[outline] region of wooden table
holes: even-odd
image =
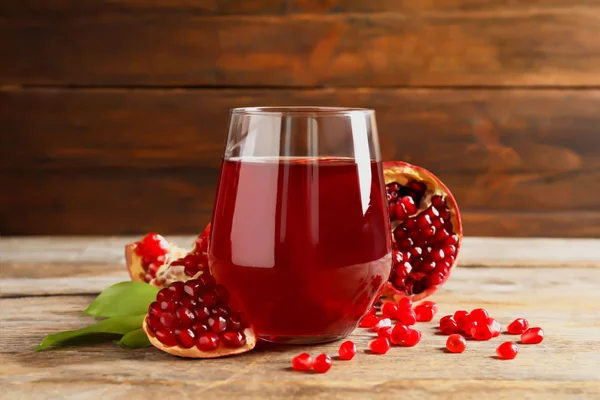
[[[2,263],[0,278],[1,299],[0,399],[76,398],[81,399],[149,399],[236,398],[240,399],[325,398],[443,398],[447,399],[528,398],[551,399],[600,398],[600,240],[491,239],[469,238],[465,240],[461,263],[448,284],[433,298],[440,306],[438,317],[457,310],[484,306],[504,324],[518,317],[526,317],[534,325],[543,327],[546,335],[544,342],[536,346],[524,346],[514,361],[495,360],[495,349],[501,339],[484,342],[469,342],[469,350],[459,355],[444,353],[445,336],[435,335],[434,324],[422,324],[423,340],[416,348],[394,348],[384,356],[367,354],[364,350],[372,334],[360,328],[351,337],[359,346],[359,354],[350,362],[335,361],[332,369],[324,375],[293,372],[290,368],[290,358],[301,352],[336,354],[339,343],[303,347],[267,346],[241,356],[212,360],[191,360],[175,358],[155,349],[125,350],[111,343],[62,348],[36,353],[32,351],[46,333],[80,327],[92,321],[80,313],[97,293],[112,283],[127,279],[122,256],[123,245],[133,238],[5,238],[0,240]],[[191,237],[173,238],[177,243],[191,243]]]

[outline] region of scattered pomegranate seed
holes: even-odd
[[[493,337],[493,333],[491,329],[487,324],[487,320],[485,323],[480,323],[473,321],[471,329],[471,336],[476,340],[481,341],[485,341],[489,340]]]
[[[405,346],[411,347],[414,346],[420,342],[421,338],[421,332],[418,330],[410,328],[408,328],[407,334],[402,344]]]
[[[448,315],[441,318],[439,323],[440,331],[445,334],[450,335],[450,334],[459,333],[461,330],[454,319],[452,315]]]
[[[467,345],[466,339],[461,335],[459,334],[451,334],[448,338],[446,342],[446,347],[450,352],[455,353],[462,353],[466,349]]]
[[[366,328],[372,328],[378,323],[380,319],[376,316],[371,314],[366,314],[362,319],[359,325],[359,327]]]
[[[411,309],[403,309],[398,311],[397,318],[402,324],[409,326],[413,325],[417,322],[415,311]]]
[[[387,353],[390,348],[390,344],[387,338],[378,338],[370,341],[368,346],[371,351],[376,354],[383,354]]]
[[[395,319],[398,312],[398,306],[395,304],[391,302],[387,302],[383,304],[381,311],[384,318],[388,318]]]
[[[309,354],[307,353],[302,353],[292,359],[292,367],[294,370],[301,371],[306,371],[310,370],[313,366],[313,361]]]
[[[391,327],[386,327],[382,328],[377,331],[377,336],[387,338],[389,341],[391,338],[391,336],[393,328],[390,326]]]
[[[496,337],[500,335],[502,327],[502,326],[498,321],[493,318],[489,317],[488,320],[487,324],[492,332],[492,337]]]
[[[521,343],[526,344],[538,344],[542,342],[544,337],[544,333],[542,329],[538,327],[534,327],[526,330],[521,336]]]
[[[412,302],[409,298],[405,297],[402,297],[398,302],[398,306],[400,310],[408,309],[412,308]]]
[[[489,316],[488,312],[484,309],[482,308],[478,308],[473,310],[469,313],[469,319],[476,322],[487,323]]]
[[[504,359],[514,359],[519,351],[518,347],[515,343],[511,342],[505,342],[503,343],[497,347],[496,352],[499,358]]]
[[[383,318],[378,321],[373,328],[373,330],[377,332],[378,331],[381,329],[385,328],[390,327],[392,326],[391,319],[387,318]]]
[[[529,326],[529,324],[527,320],[522,318],[517,318],[507,326],[507,332],[510,334],[521,334],[527,330]]]
[[[433,318],[437,310],[437,306],[434,302],[435,308],[430,304],[428,304],[433,302],[424,302],[414,307],[415,317],[416,317],[416,321],[421,322],[430,322]]]
[[[438,309],[438,304],[432,301],[423,301],[417,306],[422,306],[431,308],[432,310],[433,308],[434,313],[437,313]]]
[[[453,317],[456,322],[456,323],[461,330],[466,333],[470,334],[470,321],[469,314],[467,311],[463,310],[459,310],[454,313]]]
[[[375,316],[377,312],[377,309],[375,307],[371,307],[368,312],[369,315],[371,315]]]
[[[322,355],[317,356],[314,361],[313,364],[313,368],[316,372],[320,373],[324,373],[328,371],[331,367],[332,365],[332,361],[329,355],[325,354],[320,354]]]
[[[357,348],[354,342],[350,341],[344,341],[346,342],[342,343],[338,351],[339,356],[343,360],[350,360],[354,357],[357,352]]]
[[[390,340],[393,344],[398,345],[402,345],[408,333],[408,327],[400,323],[398,323],[393,327],[391,336]]]

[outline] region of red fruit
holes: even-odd
[[[345,360],[350,360],[354,357],[357,352],[357,348],[354,342],[350,341],[345,341],[345,342],[341,344],[339,349],[338,352],[340,359]]]
[[[195,276],[197,273],[208,269],[208,262],[206,252],[208,244],[208,236],[210,232],[210,223],[201,235],[196,239],[193,250],[189,254],[183,249],[169,243],[162,236],[155,233],[149,233],[139,241],[125,246],[125,255],[127,267],[132,280],[146,282],[159,287],[163,287],[175,281],[183,281]]]
[[[456,322],[456,323],[461,330],[466,333],[470,335],[470,321],[469,314],[467,311],[463,310],[459,310],[454,313],[453,317]]]
[[[393,327],[390,339],[391,343],[396,344],[394,345],[399,345],[403,344],[408,334],[408,327],[400,323],[398,323]]]
[[[399,299],[398,303],[398,307],[400,310],[411,309],[413,304],[411,300],[410,299],[406,297],[403,297]]]
[[[321,354],[315,358],[313,365],[313,369],[317,372],[320,373],[324,373],[328,371],[331,367],[332,365],[332,361],[330,357],[326,354]]]
[[[310,370],[313,366],[313,361],[309,354],[307,353],[302,353],[292,359],[292,367],[294,370],[301,371],[306,371]]]
[[[473,310],[469,313],[469,317],[471,321],[486,323],[489,317],[489,316],[488,312],[484,309],[482,308],[478,308]]]
[[[388,340],[391,339],[392,329],[394,329],[390,326],[391,327],[385,327],[377,331],[377,336],[387,338]]]
[[[447,350],[453,353],[463,353],[467,346],[467,344],[466,340],[462,335],[458,334],[453,334],[448,337],[448,338],[446,342],[446,346]]]
[[[364,328],[372,328],[378,323],[380,319],[376,316],[371,314],[366,314],[362,319],[359,324],[359,327]]]
[[[382,329],[392,326],[391,321],[389,318],[383,318],[378,321],[373,328],[373,330],[377,332]]]
[[[521,334],[527,330],[529,326],[529,324],[527,320],[522,318],[517,318],[507,326],[507,332],[510,334]]]
[[[487,320],[485,323],[481,323],[473,321],[471,329],[471,336],[476,340],[481,341],[485,341],[489,340],[493,337],[493,333],[491,329],[487,324]]]
[[[429,304],[433,302],[424,302],[414,307],[415,317],[416,315],[416,321],[421,322],[428,322],[432,320],[437,310],[437,306],[434,302],[433,304]]]
[[[256,340],[254,332],[243,320],[243,316],[228,305],[229,294],[225,295],[226,289],[222,287],[218,303],[211,302],[208,306],[204,299],[207,293],[214,293],[216,289],[215,280],[206,278],[206,272],[201,279],[193,279],[186,282],[175,282],[160,290],[157,295],[157,301],[152,303],[149,307],[149,313],[144,320],[143,328],[152,344],[159,349],[171,354],[183,357],[198,358],[211,358],[241,353],[251,350],[255,346]]]
[[[390,344],[387,338],[376,338],[378,339],[374,339],[369,342],[369,348],[373,353],[378,354],[385,354],[390,348]]]
[[[497,347],[496,352],[499,358],[504,359],[514,359],[516,356],[519,350],[518,346],[515,343],[511,342],[505,342],[503,343]]]
[[[410,254],[410,260],[404,257],[395,257],[391,274],[382,294],[386,299],[408,297],[414,299],[421,299],[431,294],[446,282],[456,264],[462,238],[462,227],[459,210],[453,196],[444,184],[430,172],[422,168],[402,162],[383,162],[384,175],[394,237],[393,247],[404,254]]]
[[[420,342],[421,338],[421,332],[415,329],[409,328],[407,332],[407,334],[402,344],[405,346],[409,346],[410,347],[414,346]]]
[[[440,330],[441,332],[447,335],[453,334],[461,332],[461,330],[454,319],[452,315],[448,315],[443,317],[442,317],[439,324]]]
[[[415,324],[417,320],[415,311],[411,309],[406,309],[402,310],[399,310],[398,315],[397,313],[397,318],[401,323],[405,325],[410,326]]]
[[[385,302],[382,307],[382,314],[384,318],[396,319],[396,316],[398,312],[398,306],[395,304],[391,302]]]
[[[526,330],[521,336],[521,343],[526,344],[538,344],[542,342],[544,337],[544,333],[542,329],[538,327],[534,327]]]
[[[498,321],[493,318],[488,318],[487,325],[489,326],[492,333],[492,337],[496,337],[500,335],[502,327],[502,326]]]

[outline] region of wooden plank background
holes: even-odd
[[[0,135],[1,230],[2,234],[135,234],[150,230],[172,233],[196,233],[210,218],[219,161],[223,149],[229,108],[252,105],[338,105],[376,108],[384,160],[402,159],[430,168],[452,188],[464,213],[466,235],[600,237],[600,2],[593,0],[560,1],[460,0],[425,1],[289,0],[214,1],[120,0],[111,1],[9,0],[0,3]]]

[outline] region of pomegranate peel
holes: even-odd
[[[194,346],[188,349],[177,346],[167,346],[160,342],[149,329],[148,324],[148,316],[145,317],[142,327],[152,345],[158,349],[172,355],[188,358],[215,358],[244,353],[253,349],[256,344],[256,338],[252,330],[246,327],[243,332],[246,338],[246,342],[243,346],[235,348],[230,348],[220,344],[214,351],[203,351]]]
[[[392,271],[382,293],[384,299],[397,301],[403,297],[419,300],[433,293],[446,282],[451,272],[455,268],[462,239],[462,225],[459,210],[455,200],[448,188],[432,173],[423,168],[402,162],[383,162],[383,171],[386,188],[393,239],[394,254]]]

